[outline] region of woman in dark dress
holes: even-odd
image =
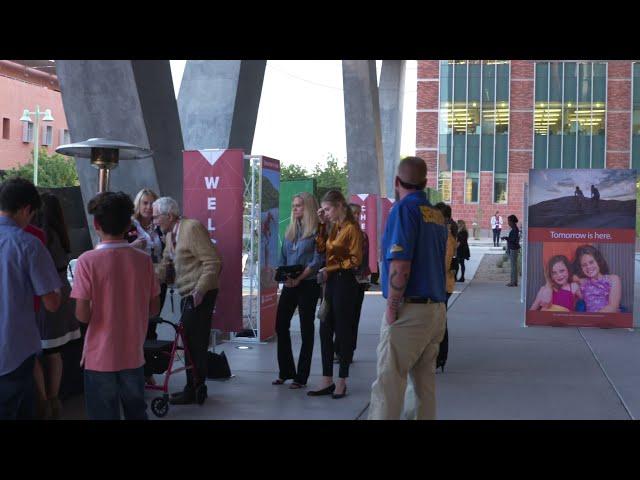
[[[61,289],[62,300],[60,308],[55,312],[49,312],[44,309],[40,309],[37,315],[43,353],[41,360],[43,368],[44,384],[40,386],[45,402],[45,418],[59,419],[61,414],[61,404],[58,398],[62,376],[63,366],[61,351],[64,345],[81,337],[79,322],[75,318],[73,301],[69,297],[71,289],[67,277],[67,268],[71,250],[67,227],[59,200],[54,195],[44,192],[41,196],[42,207],[38,213],[36,224],[46,233],[46,247],[51,255],[63,285]]]
[[[457,237],[458,243],[456,256],[461,273],[461,277],[455,281],[460,282],[465,282],[465,260],[469,260],[470,256],[470,250],[468,244],[468,237],[469,235],[464,220],[458,220],[458,233]],[[457,270],[456,272],[456,278],[457,276]]]

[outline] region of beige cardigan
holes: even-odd
[[[167,264],[171,262],[171,256],[175,257],[173,261],[176,273],[176,284],[179,294],[183,296],[190,294],[194,289],[203,294],[218,287],[218,280],[222,262],[215,246],[212,242],[205,227],[197,220],[183,218],[180,221],[178,237],[175,252],[173,246],[173,232],[169,232],[166,237],[166,245],[163,253],[163,257],[157,269],[158,276],[161,282],[165,281]]]

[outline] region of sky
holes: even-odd
[[[316,163],[324,164],[328,154],[332,154],[342,162],[346,161],[346,143],[341,60],[268,60],[266,68],[253,146],[251,154],[261,154],[277,159],[287,165],[295,163],[311,170]],[[416,116],[416,93],[417,61],[409,60],[406,64],[401,147],[401,155],[415,154]],[[170,60],[174,86],[177,97],[186,60]],[[381,61],[377,61],[379,80]]]
[[[591,198],[591,184],[598,188],[601,200],[634,200],[636,196],[636,179],[632,170],[617,169],[605,171],[601,170],[579,169],[569,171],[563,170],[535,170],[530,173],[531,193],[530,206],[551,199],[569,196],[573,197],[576,186],[579,186],[586,198]]]

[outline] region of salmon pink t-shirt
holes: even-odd
[[[103,241],[94,250],[83,253],[77,261],[71,298],[91,300],[91,316],[87,329],[83,353],[84,366],[88,370],[106,372],[112,372],[141,367],[144,363],[143,346],[147,332],[150,300],[160,294],[160,286],[155,276],[151,257],[141,250],[129,246],[128,241]]]

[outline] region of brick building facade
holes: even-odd
[[[490,228],[490,216],[498,210],[503,218],[512,213],[523,219],[523,196],[529,168],[637,168],[640,164],[640,64],[632,61],[456,61],[418,60],[416,154],[425,159],[428,167],[428,186],[440,189],[452,207],[454,219],[465,219],[469,228],[476,220],[485,234]],[[497,183],[497,137],[504,143],[506,170],[500,173],[506,180],[506,193]],[[485,159],[485,138],[494,151]],[[501,70],[508,78],[500,87]],[[506,96],[500,97],[500,88],[507,89]]]
[[[33,157],[33,124],[30,129],[20,119],[25,109],[33,112],[39,105],[41,112],[49,108],[55,121],[49,122],[40,122],[39,142],[41,147],[45,147],[51,155],[60,144],[69,143],[68,128],[64,112],[59,85],[56,76],[28,66],[17,61],[0,60],[0,170],[6,170],[31,161]],[[36,121],[32,114],[32,120]]]

